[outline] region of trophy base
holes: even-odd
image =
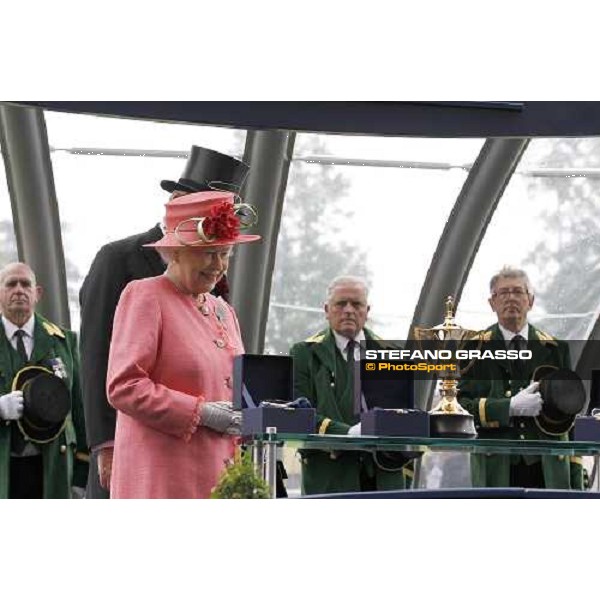
[[[474,425],[474,418],[471,414],[430,412],[430,437],[436,437],[459,438],[474,438],[478,436]]]

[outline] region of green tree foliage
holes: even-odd
[[[555,177],[533,177],[527,187],[530,197],[544,196],[544,206],[534,227],[541,227],[545,234],[524,261],[524,268],[533,266],[540,275],[535,281],[536,301],[549,313],[585,313],[596,310],[600,301],[600,182],[596,178],[559,176]],[[565,168],[600,167],[600,140],[593,138],[582,139],[564,138],[559,140],[535,141],[535,151],[528,161],[532,164],[550,168]],[[549,321],[544,325],[555,334],[564,338],[581,339],[591,318],[584,316],[580,318],[567,318]]]
[[[291,168],[277,249],[277,254],[272,284],[270,309],[266,337],[266,348],[268,352],[286,354],[293,343],[300,341],[324,327],[325,323],[323,309],[327,285],[334,277],[347,274],[358,275],[368,279],[365,254],[355,240],[344,234],[344,227],[354,217],[353,212],[344,202],[350,184],[338,167],[294,161]],[[326,155],[326,146],[311,135],[304,144],[295,148],[295,155]]]

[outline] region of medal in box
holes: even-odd
[[[242,433],[244,436],[265,433],[267,427],[276,427],[278,433],[299,433],[314,434],[316,429],[316,411],[312,408],[297,408],[288,406],[293,402],[293,359],[287,356],[260,355],[246,354],[235,357],[233,373],[233,407],[243,411]]]

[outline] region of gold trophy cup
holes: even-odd
[[[443,371],[439,387],[441,398],[439,402],[430,412],[430,427],[431,435],[437,437],[460,437],[471,438],[477,435],[474,424],[474,418],[469,412],[462,408],[457,399],[458,383],[460,376],[460,369],[457,361],[452,361],[456,366],[455,370]],[[413,327],[413,338],[419,342],[424,341],[431,342],[434,349],[443,350],[450,347],[461,348],[469,340],[476,339],[480,332],[463,328],[455,323],[455,306],[453,296],[447,296],[445,303],[445,317],[443,323],[431,328],[422,328],[417,326]]]

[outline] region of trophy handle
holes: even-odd
[[[412,342],[416,342],[416,346],[420,352],[423,352],[422,342],[427,340],[423,333],[424,329],[417,326],[413,326],[410,332],[408,341]]]
[[[481,350],[483,344],[485,332],[483,331],[479,331],[476,337],[465,341],[464,343],[474,341],[476,338],[479,342],[477,350]],[[462,376],[468,372],[473,366],[478,359],[474,358],[470,360],[470,361],[464,369],[459,369],[459,375]]]

